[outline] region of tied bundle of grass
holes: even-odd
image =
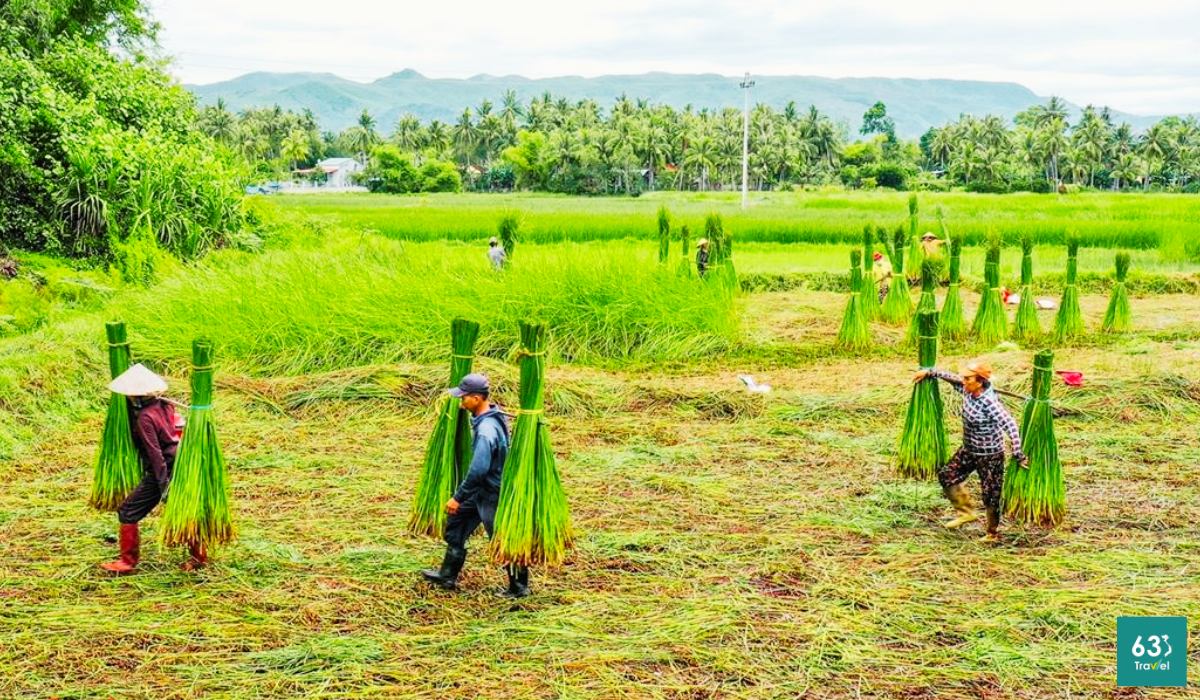
[[[980,343],[991,346],[1003,341],[1007,336],[1007,319],[1000,294],[999,283],[1000,241],[993,238],[986,255],[985,270],[985,287],[982,292],[980,305],[977,311],[972,328],[972,332]]]
[[[901,324],[908,320],[913,310],[913,304],[904,272],[904,255],[909,237],[902,226],[895,231],[893,245],[891,250],[893,269],[892,282],[882,305],[881,316],[884,321],[894,324]]]
[[[101,444],[95,458],[92,484],[88,502],[91,507],[103,511],[115,511],[141,480],[143,471],[136,448],[133,443],[127,398],[111,391]],[[110,372],[113,379],[125,372],[131,364],[131,355],[124,322],[108,322],[106,326]]]
[[[720,214],[713,213],[705,217],[705,237],[709,243],[710,258],[709,262],[711,266],[715,267],[722,264],[732,256],[731,242],[725,229]]]
[[[940,331],[943,338],[956,341],[962,340],[967,336],[968,328],[965,321],[965,315],[961,295],[960,273],[962,240],[958,237],[950,239],[949,276],[949,284],[946,297],[943,304],[939,321]]]
[[[494,534],[490,547],[493,559],[501,564],[558,566],[563,562],[573,543],[569,509],[557,469],[544,414],[544,326],[521,323],[520,334],[523,348],[520,358],[520,407],[503,476]]]
[[[870,347],[871,341],[868,324],[862,309],[861,287],[864,281],[862,267],[862,251],[851,249],[850,290],[842,323],[835,344],[836,349],[854,352],[864,351]]]
[[[1128,332],[1131,328],[1131,313],[1130,304],[1125,282],[1130,265],[1130,257],[1128,253],[1122,252],[1116,255],[1115,264],[1116,282],[1101,327],[1101,331],[1107,333],[1121,333]]]
[[[511,262],[515,246],[518,240],[519,232],[522,222],[522,217],[519,213],[512,211],[506,211],[501,216],[498,223],[498,237],[506,255],[507,260]]]
[[[680,276],[690,276],[692,271],[693,262],[692,257],[694,253],[691,249],[690,244],[690,231],[688,225],[685,224],[680,227],[680,233],[682,256],[678,270]]]
[[[659,242],[659,262],[664,264],[668,262],[670,241],[670,216],[668,211],[665,206],[660,206],[657,213],[657,218]]]
[[[1060,524],[1065,516],[1065,484],[1055,436],[1050,391],[1053,380],[1053,351],[1044,350],[1035,355],[1032,396],[1025,406],[1020,429],[1023,451],[1029,460],[1027,470],[1012,460],[1007,468],[1002,493],[1002,501],[1005,514],[1018,521],[1053,526]]]
[[[909,253],[908,266],[908,278],[915,282],[919,279],[923,262],[925,255],[918,236],[919,226],[918,214],[919,210],[917,196],[914,192],[908,196],[908,210],[909,214],[907,222],[908,226]]]
[[[1020,300],[1012,332],[1012,336],[1015,340],[1026,343],[1033,343],[1039,340],[1042,334],[1037,315],[1037,310],[1033,296],[1032,287],[1032,261],[1033,239],[1028,234],[1021,237],[1022,257]]]
[[[938,470],[948,459],[948,441],[944,418],[944,409],[936,378],[927,376],[913,386],[904,428],[898,446],[897,468],[900,476],[921,480],[935,479]],[[919,362],[922,369],[932,370],[937,361],[938,327],[938,316],[936,312],[925,311],[917,315],[920,332],[918,347]]]
[[[917,304],[916,311],[910,323],[909,329],[904,343],[909,346],[916,346],[921,335],[920,322],[920,313],[937,313],[935,293],[939,266],[932,260],[926,259],[921,262],[921,293]]]
[[[1060,305],[1055,320],[1055,342],[1061,344],[1075,339],[1085,334],[1086,330],[1083,321],[1080,305],[1079,294],[1076,284],[1078,268],[1078,250],[1080,241],[1077,235],[1072,234],[1068,239],[1068,258],[1066,272],[1066,281]]]
[[[863,235],[862,266],[862,283],[859,291],[860,297],[860,308],[863,316],[867,321],[879,318],[881,311],[881,306],[878,296],[878,288],[874,274],[874,242],[872,226],[868,224],[864,226]]]
[[[463,479],[471,458],[472,438],[469,413],[461,408],[460,401],[443,392],[438,411],[438,417],[429,440],[408,525],[410,533],[441,538],[446,518],[445,505]],[[462,318],[455,318],[451,325],[451,341],[450,386],[455,386],[472,371],[474,350],[480,328],[479,324]]]
[[[234,540],[234,532],[229,504],[229,475],[221,450],[212,413],[213,387],[213,353],[211,341],[200,339],[193,342],[193,366],[191,378],[191,403],[187,421],[177,454],[161,526],[161,539],[164,546],[186,545],[207,550]]]

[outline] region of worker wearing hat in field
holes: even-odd
[[[939,239],[931,232],[927,232],[922,236],[921,243],[921,252],[925,260],[930,261],[935,267],[936,273],[935,278],[940,279],[946,274],[948,268],[945,252],[946,241]],[[921,272],[918,268],[916,272]]]
[[[992,370],[987,363],[974,360],[967,363],[959,375],[936,369],[918,371],[914,376],[915,383],[930,375],[955,385],[963,397],[962,419],[963,427],[963,444],[947,463],[939,470],[938,477],[946,495],[957,512],[957,517],[946,523],[946,527],[954,529],[978,519],[965,486],[965,481],[972,472],[979,471],[983,498],[986,509],[986,532],[983,541],[997,541],[1002,487],[1005,468],[1005,436],[1010,440],[1013,456],[1023,467],[1027,464],[1022,448],[1017,424],[1000,401],[991,385]]]
[[[706,238],[702,238],[697,241],[696,263],[698,274],[702,279],[705,275],[708,267],[709,259],[709,244]]]
[[[440,569],[422,571],[425,580],[448,590],[454,590],[467,555],[466,542],[471,535],[482,523],[488,536],[492,537],[500,493],[504,465],[509,449],[509,428],[504,414],[490,400],[490,382],[485,375],[474,373],[464,376],[459,385],[447,391],[450,395],[461,400],[462,407],[471,414],[473,436],[471,461],[465,477],[445,507],[449,515],[443,534],[447,547]],[[516,599],[528,595],[528,567],[512,565],[507,568],[509,586],[499,595]]]
[[[875,252],[873,256],[873,274],[878,287],[878,298],[881,304],[890,290],[890,282],[892,277],[893,271],[890,261],[879,252]]]
[[[140,364],[134,364],[109,384],[110,391],[129,397],[131,415],[137,415],[131,422],[133,437],[143,468],[143,480],[126,498],[117,511],[120,526],[119,537],[120,557],[114,562],[101,564],[101,568],[116,574],[126,574],[135,571],[140,555],[140,541],[139,524],[159,503],[167,498],[179,440],[176,424],[176,416],[173,406],[160,396],[168,389],[167,381]],[[182,566],[187,571],[206,564],[206,555],[201,547],[192,547],[190,560]]]
[[[506,253],[503,247],[500,245],[497,237],[490,237],[488,255],[494,269],[498,270],[502,269],[506,260]]]

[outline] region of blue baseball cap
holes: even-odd
[[[455,398],[461,398],[469,394],[474,394],[486,396],[490,394],[490,383],[486,375],[475,373],[464,376],[459,385],[448,390],[448,393]]]

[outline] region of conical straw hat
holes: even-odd
[[[143,365],[139,363],[133,365],[109,384],[108,388],[113,392],[129,396],[145,396],[164,393],[168,387],[165,380],[148,369]]]

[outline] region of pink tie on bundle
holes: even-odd
[[[1059,370],[1056,372],[1068,386],[1074,386],[1078,387],[1083,385],[1083,372]]]

